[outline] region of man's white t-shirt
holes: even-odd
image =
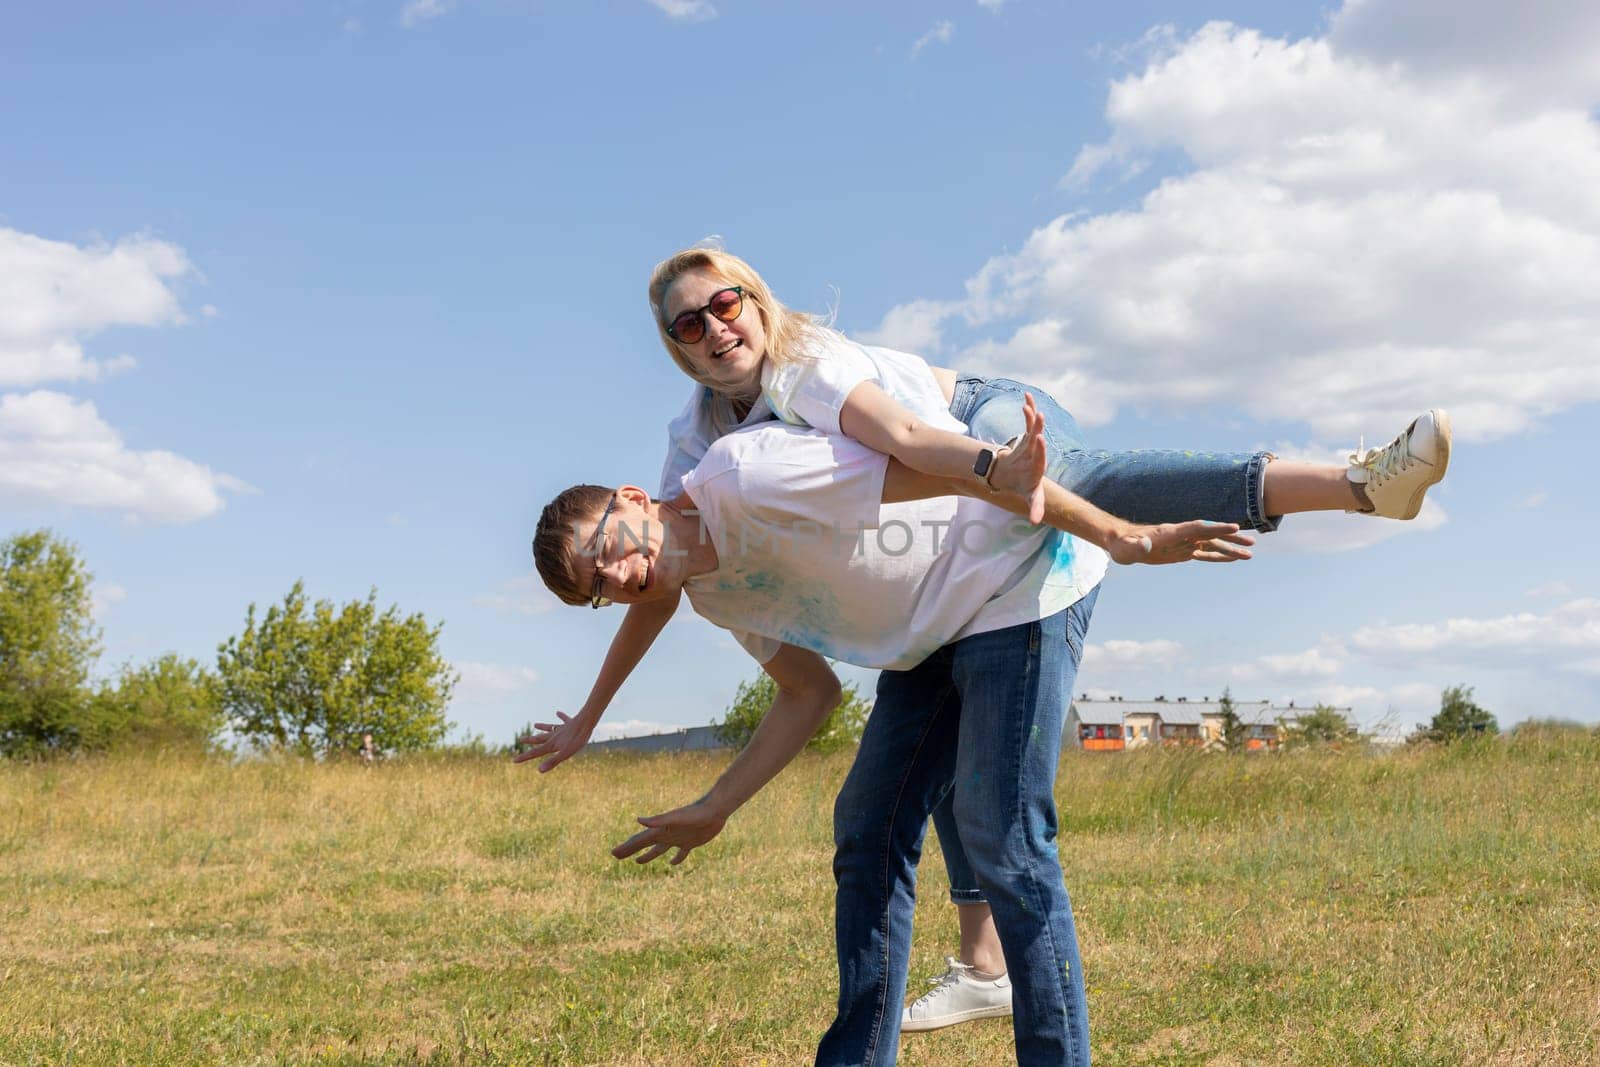
[[[682,484],[700,512],[702,530],[719,552],[718,570],[689,580],[685,588],[697,613],[731,632],[758,661],[767,662],[785,642],[863,667],[908,669],[953,640],[1048,617],[1074,604],[1103,578],[1108,558],[1098,548],[1047,527],[1036,527],[983,501],[951,497],[889,505],[880,504],[888,457],[844,437],[772,422],[738,431],[715,441]]]
[[[949,412],[949,403],[927,363],[920,357],[890,349],[856,344],[835,331],[816,329],[801,358],[778,367],[769,361],[762,367],[762,394],[773,412],[784,422],[840,434],[840,412],[851,391],[862,382],[871,381],[929,426],[964,435],[966,427]]]

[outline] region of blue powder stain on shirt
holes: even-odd
[[[1050,572],[1050,578],[1072,572],[1075,556],[1072,537],[1059,531],[1055,531],[1053,535],[1053,557]]]
[[[744,590],[751,592],[776,592],[780,587],[781,583],[776,577],[766,572],[758,572],[744,576]]]

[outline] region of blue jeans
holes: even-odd
[[[992,442],[1004,442],[1022,430],[1023,392],[1030,392],[1044,417],[1051,479],[1117,517],[1140,523],[1180,522],[1198,518],[1233,523],[1265,533],[1277,529],[1280,519],[1266,516],[1261,505],[1266,453],[1222,453],[1158,450],[1108,452],[1087,450],[1075,419],[1042,390],[1007,379],[961,375],[950,408],[952,415],[968,425],[971,437]],[[948,876],[951,900],[958,905],[985,902],[947,796],[932,813]]]
[[[910,947],[916,872],[928,815],[946,794],[978,883],[989,900],[1013,981],[1014,1027],[1018,1064],[1089,1065],[1088,1019],[1075,927],[1055,845],[1057,825],[1053,796],[1063,722],[1098,588],[1070,608],[1037,622],[976,634],[947,645],[909,671],[882,671],[860,750],[835,805],[836,934],[840,973],[839,1012],[818,1049],[818,1065],[887,1065],[895,1062]]]

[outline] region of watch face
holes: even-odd
[[[991,449],[985,448],[980,451],[974,464],[974,473],[980,477],[986,477],[995,457],[995,452]]]

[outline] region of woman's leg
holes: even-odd
[[[1283,515],[1332,510],[1374,513],[1406,520],[1417,515],[1427,489],[1442,478],[1449,459],[1451,434],[1448,416],[1438,409],[1421,416],[1387,446],[1357,455],[1345,466],[1278,460],[1268,452],[1234,453],[1193,450],[1146,450],[1104,451],[1087,449],[1074,419],[1045,392],[1012,380],[962,377],[957,385],[951,413],[968,425],[971,436],[998,443],[1022,430],[1022,394],[1031,393],[1044,417],[1053,477],[1064,487],[1122,519],[1143,523],[1180,522],[1198,518],[1232,523],[1264,533],[1276,530]],[[1069,462],[1059,467],[1056,456],[1065,453]]]
[[[1005,973],[1005,965],[998,941],[993,932],[992,917],[965,852],[953,811],[953,790],[942,798],[932,813],[932,821],[938,836],[950,887],[950,899],[958,908],[960,931],[960,959],[962,963],[991,974]]]

